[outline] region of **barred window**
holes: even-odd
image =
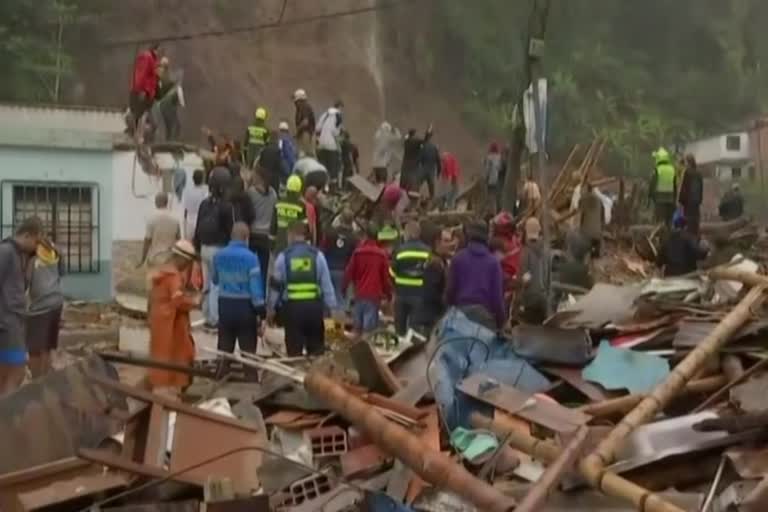
[[[60,252],[65,273],[99,273],[99,208],[98,185],[88,183],[18,182],[7,184],[12,187],[13,210],[12,221],[14,229],[24,219],[33,216],[40,218],[43,223],[46,234],[54,243]]]

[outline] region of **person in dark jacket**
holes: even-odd
[[[258,160],[259,168],[263,170],[268,178],[269,185],[277,191],[280,189],[280,184],[285,181],[290,171],[284,168],[283,156],[281,152],[279,134],[273,130],[270,135],[266,145],[262,149]]]
[[[549,314],[551,306],[551,285],[552,255],[548,247],[542,239],[542,226],[536,217],[531,217],[525,222],[524,233],[525,237],[520,270],[522,286],[520,297],[522,319],[528,324],[542,324]]]
[[[719,215],[723,221],[729,221],[734,220],[740,217],[744,214],[744,199],[740,190],[740,186],[738,182],[734,182],[731,189],[722,197],[719,206]]]
[[[233,222],[242,222],[249,226],[253,223],[255,216],[253,204],[245,189],[245,185],[244,181],[239,175],[232,180],[229,192],[229,201],[232,207]]]
[[[429,336],[431,332],[446,310],[445,297],[447,278],[447,271],[453,239],[451,232],[436,226],[427,226],[424,230],[423,241],[431,247],[430,259],[424,270],[424,284],[422,290],[421,302],[416,312],[414,322],[416,331],[425,336]]]
[[[703,200],[703,178],[697,167],[696,159],[693,155],[689,154],[685,156],[685,169],[681,184],[679,196],[679,205],[682,209],[687,222],[688,231],[696,237],[699,236],[701,213],[700,211]]]
[[[416,310],[419,306],[424,282],[423,277],[425,265],[429,259],[430,251],[429,247],[422,242],[419,221],[411,221],[406,224],[405,231],[405,241],[392,253],[391,266],[391,274],[394,279],[396,287],[396,295],[394,308],[395,324],[395,329],[398,336],[402,337],[406,335],[409,327],[413,327],[413,319]]]
[[[209,195],[200,205],[193,241],[196,252],[201,256],[204,283],[202,303],[203,315],[209,328],[218,325],[218,289],[211,281],[213,260],[215,254],[229,243],[235,215],[233,207],[227,198],[227,193],[231,180],[228,169],[221,167],[216,167],[211,173],[209,181]]]
[[[657,264],[662,269],[664,277],[673,277],[688,274],[697,270],[697,262],[705,258],[708,252],[697,239],[690,232],[685,229],[686,221],[685,217],[677,217],[674,221],[672,230],[663,243],[658,253]]]
[[[437,177],[441,172],[441,158],[439,150],[433,141],[433,132],[429,131],[426,135],[420,150],[418,164],[419,172],[419,176],[415,183],[415,188],[417,192],[425,181],[428,187],[430,197],[431,201],[435,196],[435,184]]]
[[[341,149],[342,169],[342,188],[346,188],[347,179],[359,173],[359,149],[357,145],[352,142],[351,135],[347,130],[343,130],[342,133]]]
[[[340,308],[345,308],[347,304],[346,295],[343,291],[343,282],[345,270],[359,242],[353,227],[354,214],[351,209],[345,208],[340,215],[338,225],[329,227],[321,243],[321,247],[326,257],[336,293],[337,302]]]
[[[415,129],[410,129],[405,138],[403,144],[403,156],[400,179],[400,186],[406,190],[411,190],[415,187],[415,183],[418,179],[419,165],[419,159],[424,139],[418,136]]]

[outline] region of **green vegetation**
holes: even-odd
[[[658,144],[682,142],[700,134],[708,134],[738,126],[761,112],[768,100],[768,72],[759,65],[768,55],[768,35],[759,21],[768,19],[768,3],[763,0],[647,0],[642,2],[606,0],[551,0],[543,71],[550,80],[551,129],[551,152],[562,157],[575,142],[585,142],[598,135],[608,138],[611,163],[631,172],[642,172],[647,166],[649,150]],[[450,69],[453,77],[462,77],[459,86],[467,100],[463,109],[472,121],[496,132],[510,132],[514,106],[520,96],[525,76],[525,48],[532,1],[486,0],[480,3],[461,0],[444,0],[437,3],[438,25],[431,50],[438,60],[436,68]]]
[[[62,44],[67,23],[75,14],[75,0],[1,0],[0,5],[0,67],[3,71],[3,78],[0,82],[0,101],[30,101],[53,102],[57,100],[61,81],[72,73],[72,61]]]

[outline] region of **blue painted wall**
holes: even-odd
[[[95,184],[98,188],[98,240],[94,240],[93,255],[98,255],[99,263],[98,273],[64,275],[63,282],[64,293],[70,298],[75,299],[98,301],[109,301],[112,297],[112,169],[112,151],[105,149],[79,149],[0,146],[0,215],[3,238],[10,236],[13,211],[11,182],[39,182],[44,185],[48,182],[57,182]]]

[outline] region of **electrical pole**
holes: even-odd
[[[549,245],[550,216],[549,205],[549,178],[546,171],[546,120],[543,100],[540,89],[540,81],[543,77],[542,62],[546,48],[545,37],[550,5],[550,0],[538,0],[534,2],[533,29],[529,37],[528,56],[535,115],[535,137],[537,149],[537,169],[536,175],[542,197],[542,204],[541,221],[544,241],[547,246]]]

